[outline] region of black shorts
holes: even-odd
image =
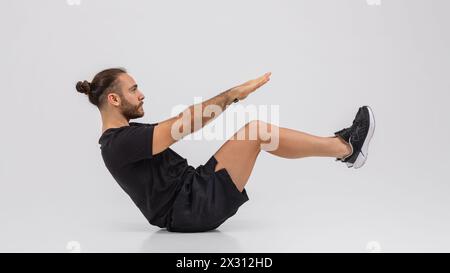
[[[249,200],[246,190],[240,192],[232,180],[227,170],[223,168],[215,172],[215,167],[218,163],[214,155],[204,165],[200,165],[193,171],[188,176],[177,195],[170,213],[167,226],[167,230],[173,232],[200,232],[215,229],[230,217],[234,215],[242,204]]]

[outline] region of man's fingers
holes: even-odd
[[[260,78],[260,82],[266,83],[269,79],[270,81],[270,78],[271,72],[267,72],[269,73],[266,73],[262,76]]]
[[[257,89],[268,82],[271,79],[266,76],[259,77],[262,78],[255,81],[257,82],[254,82],[254,86],[253,90],[256,90]],[[264,74],[267,75],[267,74],[268,73]]]
[[[267,72],[269,73],[266,73],[257,79],[261,80],[264,80],[270,77],[271,73],[272,72]]]
[[[271,76],[271,72],[268,72],[264,74],[263,77],[264,78],[266,79],[270,77]]]
[[[265,74],[262,79],[261,82],[263,84],[267,83],[270,79],[271,72],[269,72]]]
[[[258,86],[262,86],[260,85],[264,84],[270,79],[267,73],[266,74],[252,81],[252,83],[256,84]]]
[[[255,89],[256,89],[267,83],[270,79],[266,78],[268,79],[265,79],[259,82],[255,87]]]
[[[255,90],[257,88],[258,88],[269,81],[270,79],[271,72],[268,72],[263,75],[255,79],[247,81],[240,86],[254,85]]]

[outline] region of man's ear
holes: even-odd
[[[108,96],[108,102],[115,106],[118,106],[120,104],[121,100],[120,96],[116,93],[109,93]]]

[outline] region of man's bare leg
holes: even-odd
[[[248,123],[233,135],[231,139],[227,140],[214,155],[218,162],[215,171],[226,168],[238,190],[242,192],[250,176],[257,158],[261,150],[265,150],[270,153],[285,158],[298,158],[315,156],[324,157],[332,157],[339,158],[343,157],[351,152],[351,147],[338,137],[323,137],[317,136],[287,128],[279,127],[275,125],[261,121],[255,120]],[[264,149],[264,145],[271,142],[279,144],[274,148]],[[272,134],[273,130],[278,130],[278,134]],[[259,130],[262,125],[263,129]],[[276,141],[273,140],[276,136]],[[269,134],[263,133],[268,132]]]

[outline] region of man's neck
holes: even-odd
[[[102,133],[106,131],[107,129],[112,128],[117,128],[125,126],[129,126],[129,121],[128,121],[122,117],[112,118],[106,118],[106,115],[102,115]]]

